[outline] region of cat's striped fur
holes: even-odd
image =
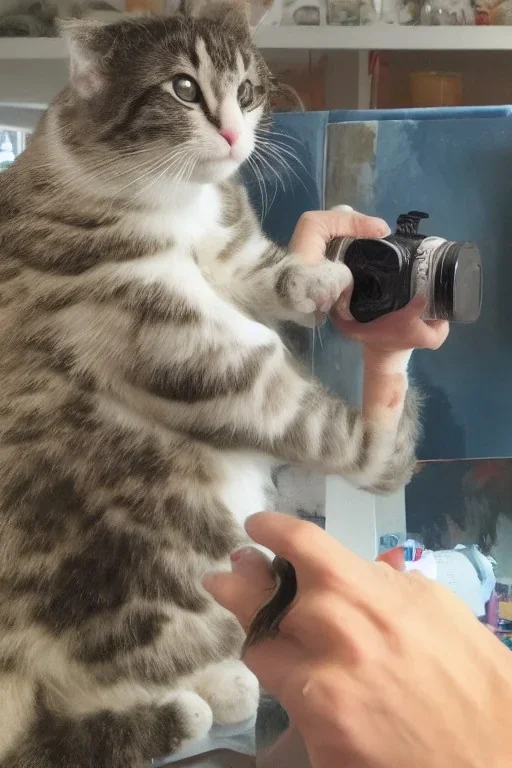
[[[273,81],[238,15],[225,7],[217,18],[209,5],[204,15],[125,22],[108,27],[79,26],[71,30],[72,80],[43,117],[25,153],[0,178],[0,717],[0,768],[138,768],[208,730],[212,722],[234,722],[253,714],[258,702],[257,682],[238,660],[244,637],[234,619],[212,601],[200,584],[205,571],[227,566],[230,552],[244,540],[241,523],[247,515],[264,507],[272,462],[295,462],[351,477],[358,485],[386,492],[407,481],[413,466],[417,417],[408,410],[397,433],[380,431],[296,367],[276,330],[278,321],[289,318],[308,324],[315,306],[327,309],[347,283],[346,267],[328,262],[308,268],[264,238],[242,188],[231,174],[253,148],[258,121],[267,115]],[[205,102],[186,106],[166,91],[176,70],[197,78]],[[238,155],[229,154],[216,132],[227,120],[239,130]],[[252,103],[241,107],[239,86],[245,78],[253,82]]]

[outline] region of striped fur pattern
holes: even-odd
[[[259,694],[257,682],[239,660],[243,637],[235,620],[211,600],[200,584],[205,571],[229,567],[229,553],[245,541],[242,524],[247,515],[265,507],[272,464],[293,462],[350,477],[362,487],[390,491],[409,479],[414,462],[416,415],[407,413],[398,433],[379,431],[298,368],[276,330],[283,319],[313,325],[315,310],[327,311],[350,278],[344,265],[327,263],[306,267],[264,237],[235,173],[259,142],[275,84],[250,38],[244,17],[237,8],[209,4],[169,19],[146,18],[107,26],[74,22],[66,31],[71,54],[71,81],[44,115],[25,153],[0,178],[0,591],[0,768],[140,768],[208,731],[212,723],[233,723],[255,713]]]

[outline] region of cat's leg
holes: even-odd
[[[256,321],[220,296],[210,285],[191,258],[166,260],[167,280],[171,287],[157,321],[141,322],[137,314],[123,316],[123,331],[127,339],[113,347],[110,342],[95,347],[94,372],[106,366],[111,358],[123,367],[129,401],[143,397],[138,406],[155,420],[202,443],[227,451],[246,449],[270,455],[285,463],[301,463],[327,473],[345,475],[360,488],[391,493],[410,479],[415,462],[415,441],[418,430],[418,413],[412,392],[407,394],[407,376],[405,368],[386,375],[383,387],[372,387],[372,402],[361,410],[330,394],[320,383],[298,369],[276,331]],[[298,301],[298,308],[327,307],[318,296],[317,266],[304,267],[296,258],[297,269],[281,271],[273,295],[282,294],[284,303]],[[69,355],[72,350],[78,359],[88,359],[82,319],[83,309],[72,306],[60,311],[60,343]],[[104,305],[96,303],[93,311],[95,323],[109,322]],[[318,269],[327,270],[344,266],[323,261]],[[341,286],[329,292],[331,302]],[[117,385],[123,393],[124,381]],[[247,292],[253,290],[248,279]]]
[[[259,248],[252,247],[250,260],[241,252],[240,257],[243,263],[233,274],[229,287],[229,291],[240,305],[244,306],[255,315],[280,320],[293,321],[305,326],[314,326],[316,323],[315,312],[327,313],[342,293],[353,284],[353,279],[350,271],[345,264],[332,262],[326,259],[310,264],[305,263],[295,255],[270,242],[261,234]]]
[[[190,683],[193,688],[212,708],[214,724],[229,724],[241,722],[254,716],[257,712],[260,695],[258,680],[242,661],[235,659],[229,659],[209,666],[198,672],[191,678]]]
[[[139,326],[138,342],[130,359],[131,370],[128,374],[133,384],[154,396],[159,420],[199,441],[227,451],[246,449],[263,452],[283,462],[305,464],[324,473],[344,475],[358,487],[377,492],[392,492],[409,480],[415,465],[415,443],[418,430],[418,409],[412,392],[407,393],[407,376],[405,368],[388,377],[384,386],[374,395],[378,402],[372,404],[372,419],[365,412],[332,395],[318,382],[299,369],[276,332],[249,318],[224,301],[197,274],[196,282],[201,284],[203,314],[194,321],[193,329],[178,320],[171,325],[163,343],[161,326]],[[339,266],[325,262],[330,267]]]
[[[212,709],[198,694],[191,691],[176,691],[125,706],[105,707],[79,715],[57,711],[52,707],[51,698],[44,690],[40,690],[31,718],[26,724],[26,728],[0,759],[0,768],[100,768],[147,768],[152,758],[163,757],[177,750],[183,745],[206,735],[212,725]]]

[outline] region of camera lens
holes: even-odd
[[[467,242],[448,242],[440,249],[435,267],[433,285],[433,317],[439,319],[446,319],[454,322],[469,323],[476,321],[480,314],[482,299],[482,270],[480,254],[477,247],[473,243]]]
[[[382,315],[405,306],[409,299],[409,288],[405,280],[407,273],[405,267],[410,257],[408,250],[401,247],[399,243],[388,240],[357,239],[350,244],[346,251],[344,261],[352,273],[354,280],[354,287],[350,305],[350,311],[356,321],[369,322]]]

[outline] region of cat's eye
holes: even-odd
[[[196,81],[190,76],[183,74],[178,74],[172,80],[172,87],[175,94],[181,101],[188,103],[199,103],[201,96],[201,91]]]
[[[245,80],[239,87],[237,96],[240,107],[244,108],[249,106],[254,100],[254,86],[249,80]]]

